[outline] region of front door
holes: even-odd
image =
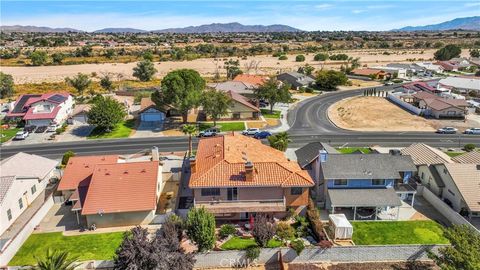
[[[227,188],[227,200],[232,201],[238,200],[237,199],[238,192],[237,188]]]

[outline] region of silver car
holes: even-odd
[[[17,132],[15,136],[15,140],[22,140],[26,139],[29,135],[29,132],[27,131],[20,131],[18,132]]]
[[[465,130],[465,132],[463,133],[468,134],[475,134],[480,135],[480,128],[472,128]]]

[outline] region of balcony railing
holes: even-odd
[[[194,200],[194,207],[203,207],[213,213],[231,213],[254,212],[279,212],[286,211],[286,202],[284,197],[280,199],[252,200]]]

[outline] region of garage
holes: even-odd
[[[27,120],[27,125],[42,126],[49,126],[51,124],[52,120],[50,119],[37,119],[33,120]]]
[[[140,118],[142,122],[160,122],[164,120],[165,118],[165,114],[162,112],[154,108],[149,108],[149,109],[144,111],[140,113]]]

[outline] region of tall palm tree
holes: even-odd
[[[77,257],[69,257],[69,252],[65,251],[54,250],[53,252],[49,249],[47,249],[45,258],[39,258],[35,256],[38,264],[31,269],[38,270],[74,270],[79,264],[75,264]]]
[[[192,125],[186,124],[182,126],[182,131],[184,134],[189,136],[189,144],[188,155],[191,156],[192,154],[192,135],[196,134],[197,132],[197,127],[194,125]]]
[[[270,146],[278,150],[282,151],[286,151],[289,142],[291,142],[291,140],[287,132],[282,132],[275,135],[268,137],[268,140],[270,144]]]

